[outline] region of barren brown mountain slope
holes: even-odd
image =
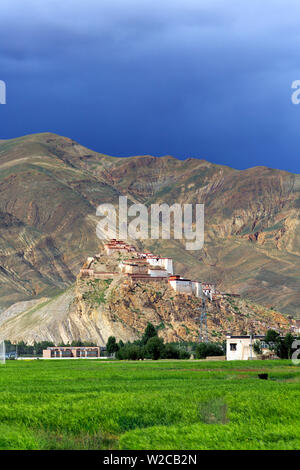
[[[178,160],[169,156],[163,157],[141,156],[125,158],[114,158],[88,150],[70,139],[51,134],[39,134],[0,142],[0,311],[15,302],[58,294],[73,283],[83,260],[98,249],[95,227],[97,222],[95,208],[103,202],[118,203],[118,195],[127,195],[131,201],[141,201],[148,205],[154,202],[205,203],[205,243],[203,251],[186,252],[184,244],[178,241],[146,241],[143,246],[151,251],[175,258],[178,272],[216,283],[224,290],[239,293],[253,301],[293,315],[300,315],[300,176],[283,171],[260,167],[240,171],[198,159]]]

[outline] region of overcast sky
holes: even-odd
[[[300,173],[300,105],[291,104],[292,82],[300,78],[300,4],[297,0],[114,0],[0,0],[0,79],[7,83],[7,105],[0,105],[0,140],[38,132],[53,132],[70,137],[99,152],[119,156],[147,154],[159,155],[170,154],[180,158],[197,157],[239,168],[264,165]]]

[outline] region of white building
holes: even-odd
[[[192,285],[192,291],[195,296],[200,298],[204,296],[203,295],[202,285],[201,281],[191,281]]]
[[[121,240],[111,239],[111,240],[104,244],[104,249],[107,255],[110,255],[117,252],[118,253],[123,253],[136,252],[135,247]]]
[[[158,266],[150,266],[148,269],[148,274],[152,277],[168,277],[168,274],[164,267]]]
[[[240,360],[257,359],[257,355],[254,351],[253,346],[255,341],[260,340],[262,348],[262,353],[265,354],[268,352],[270,352],[267,346],[263,340],[265,336],[259,335],[245,335],[241,336],[227,336],[226,343],[226,360]]]
[[[169,278],[168,281],[170,285],[174,290],[176,292],[184,294],[192,295],[193,293],[191,280],[183,278],[179,276],[174,275]]]
[[[157,266],[161,267],[166,270],[166,271],[169,275],[173,275],[173,262],[172,258],[168,258],[156,257],[157,256],[150,254],[152,255],[147,254],[146,257],[147,262],[152,266]]]

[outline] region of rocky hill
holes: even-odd
[[[119,195],[127,195],[130,201],[138,201],[148,204],[155,202],[205,203],[205,243],[203,251],[188,252],[179,240],[147,241],[143,248],[175,259],[178,272],[218,284],[222,290],[238,293],[254,302],[294,316],[300,315],[300,176],[283,171],[262,167],[257,167],[242,171],[196,159],[178,160],[170,156],[161,157],[143,156],[116,158],[100,154],[85,148],[70,139],[51,134],[39,134],[0,142],[0,312],[15,303],[30,300],[41,302],[43,298],[52,299],[73,285],[83,260],[99,248],[95,228],[98,221],[95,212],[96,207],[103,202],[117,204]]]
[[[103,272],[114,272],[113,278],[100,279],[78,276],[75,285],[53,299],[42,298],[37,300],[17,303],[0,314],[0,339],[8,338],[13,342],[23,340],[31,344],[36,341],[49,340],[57,344],[70,342],[74,340],[91,341],[104,346],[109,336],[113,335],[119,340],[132,341],[141,337],[149,321],[159,329],[159,335],[169,342],[186,340],[196,342],[199,338],[199,317],[202,307],[202,299],[192,295],[179,294],[164,280],[151,281],[139,280],[133,281],[119,271],[120,254],[113,254],[108,256],[102,253],[96,265],[103,267]],[[246,334],[250,332],[263,335],[269,327],[284,332],[290,331],[291,323],[287,318],[278,312],[260,306],[248,300],[227,295],[214,301],[206,300],[208,335],[210,340],[225,340],[226,333],[237,334]]]

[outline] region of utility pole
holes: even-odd
[[[202,299],[202,308],[200,320],[200,329],[201,341],[204,342],[208,342],[208,334],[207,321],[206,304],[204,296]]]
[[[196,310],[201,312],[199,316],[193,319],[200,322],[199,340],[199,343],[204,342],[208,342],[208,334],[207,321],[206,304],[205,299],[206,298],[202,297],[202,307],[200,307],[196,308]]]
[[[249,352],[250,360],[253,359],[253,338],[255,334],[255,329],[252,327],[250,327],[249,331],[250,339],[250,343],[249,347],[250,351]]]
[[[0,362],[1,364],[5,364],[6,362],[6,353],[5,342],[4,339],[1,343],[0,341]]]

